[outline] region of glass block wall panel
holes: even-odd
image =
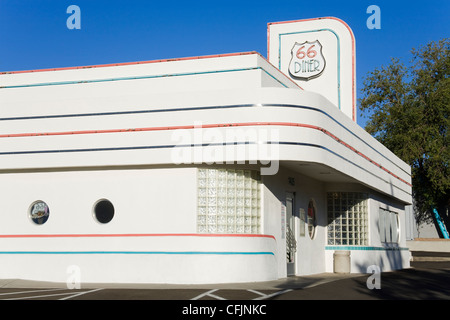
[[[198,196],[197,227],[198,233],[240,233],[257,234],[261,232],[260,209],[260,177],[259,172],[249,170],[219,169],[198,169]]]
[[[368,195],[364,193],[348,192],[332,192],[327,194],[327,210],[328,218],[327,233],[328,245],[368,245]]]

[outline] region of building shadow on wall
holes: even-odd
[[[374,283],[375,273],[368,273],[367,264],[358,264],[356,272],[366,273],[366,277],[357,278],[353,279],[356,292],[360,295],[373,299],[394,300],[450,300],[450,263],[438,264],[440,263],[431,263],[427,266],[423,265],[415,265],[412,263],[410,268],[405,268],[402,264],[402,252],[397,245],[386,245],[386,254],[384,258],[379,257],[373,264],[380,268],[379,281],[380,289],[373,288],[369,288],[368,282]],[[379,220],[376,227],[379,229]],[[395,271],[382,271],[384,270],[397,270]]]
[[[356,264],[356,270],[352,270],[352,272],[364,273],[368,273],[368,267],[372,265],[378,266],[381,271],[386,270],[397,270],[405,268],[402,261],[402,254],[401,249],[397,242],[394,243],[386,244],[383,245],[382,255],[385,257],[378,257],[377,261],[370,260],[372,261],[367,263],[361,264]],[[381,221],[377,220],[375,230],[380,230],[380,222]]]
[[[387,247],[385,252],[386,252],[385,258],[383,260],[380,256],[375,262],[356,264],[356,270],[352,270],[352,272],[360,273],[364,274],[370,272],[367,267],[374,265],[378,267],[382,272],[385,270],[398,270],[403,269],[401,251],[397,248],[389,248]]]

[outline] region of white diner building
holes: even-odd
[[[75,272],[81,282],[114,283],[186,283],[190,284],[262,281],[336,271],[334,263],[340,253],[350,253],[348,272],[366,272],[369,266],[375,265],[386,271],[409,267],[410,256],[405,237],[405,206],[412,204],[410,167],[356,124],[354,36],[349,27],[336,17],[268,24],[268,59],[255,52],[129,63],[0,73],[0,267],[0,278],[66,282]]]

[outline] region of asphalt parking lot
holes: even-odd
[[[249,283],[206,285],[140,285],[82,284],[79,289],[68,289],[65,284],[44,283],[18,280],[0,280],[0,300],[143,300],[176,301],[260,301],[301,300],[450,300],[450,261],[445,262],[413,262],[410,269],[381,273],[379,279],[380,288],[368,288],[369,274],[321,274],[313,276],[299,277],[291,277],[281,280],[258,283]]]
[[[17,280],[3,280],[0,284],[0,300],[7,300],[123,300],[189,300],[193,301],[212,300],[272,300],[294,290],[307,289],[342,279],[357,277],[361,275],[320,274],[306,277],[291,277],[274,281],[250,283],[196,285],[142,284],[81,284],[80,289],[68,289],[65,283],[51,283]]]

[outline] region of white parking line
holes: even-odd
[[[32,290],[24,291],[14,292],[4,293],[0,293],[0,296],[4,295],[8,295],[21,294],[27,293],[44,292],[51,291],[68,290],[66,289],[41,289],[39,290]]]
[[[216,295],[210,294],[207,295],[209,296],[219,300],[228,300],[226,299]]]
[[[90,293],[102,290],[102,288],[97,288],[99,289],[95,289],[83,292],[78,293],[71,296],[59,299],[60,300],[66,300],[79,296],[89,293]]]
[[[264,295],[264,296],[253,299],[254,300],[262,300],[277,296],[288,292],[292,291],[292,289],[288,289],[280,291],[267,295]]]
[[[8,298],[4,299],[0,299],[1,300],[20,300],[31,299],[42,298],[66,295],[70,295],[70,296],[59,299],[60,300],[65,300],[69,299],[85,294],[101,290],[103,289],[99,288],[95,289],[76,293],[75,295],[73,291],[68,292],[51,294],[36,295],[21,297]],[[4,295],[8,296],[9,295],[21,294],[36,293],[52,291],[69,290],[71,289],[43,289],[41,290],[33,290],[16,292],[6,293],[1,293],[0,295]]]
[[[250,289],[246,289],[246,291],[254,293],[260,296],[251,300],[262,300],[274,297],[280,295],[284,294],[293,290],[294,289],[287,289],[270,294],[265,294],[256,290]],[[220,289],[212,289],[197,296],[191,299],[192,300],[197,300],[207,296],[220,300],[228,300],[224,298],[219,296],[212,294]]]
[[[212,294],[214,292],[220,290],[218,289],[212,289],[193,298],[190,300],[197,300],[205,296],[209,296],[220,300],[227,300],[223,298]]]
[[[266,296],[266,294],[260,292],[252,289],[247,289],[247,291],[257,294],[261,296]]]
[[[20,300],[29,299],[40,298],[56,296],[67,295],[72,293],[68,292],[64,293],[54,294],[45,295],[42,295],[30,296],[14,298],[2,299],[3,300]]]

